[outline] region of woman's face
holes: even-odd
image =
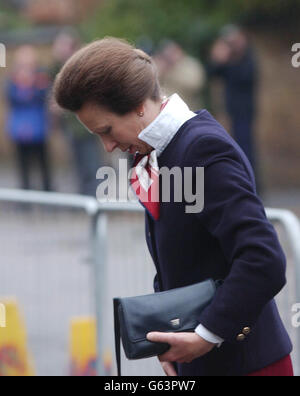
[[[76,113],[79,120],[90,132],[99,136],[106,151],[110,153],[114,151],[117,148],[124,152],[128,151],[132,154],[138,152],[141,154],[149,154],[153,149],[152,147],[138,138],[138,135],[159,115],[161,103],[156,103],[148,99],[140,108],[132,112],[122,116],[112,112],[101,106],[89,103],[84,105],[81,110]],[[143,118],[138,114],[143,112]]]

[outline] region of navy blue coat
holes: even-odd
[[[205,202],[203,212],[194,214],[185,214],[185,206],[191,204],[184,201],[180,203],[172,201],[174,185],[171,181],[171,202],[161,204],[161,218],[155,222],[146,211],[146,237],[148,246],[157,270],[154,285],[156,291],[164,291],[193,284],[209,278],[225,280],[224,284],[219,288],[213,302],[199,317],[199,322],[209,330],[225,340],[222,346],[189,364],[177,364],[178,375],[211,376],[238,376],[247,374],[263,368],[290,354],[292,348],[292,344],[280,318],[274,299],[286,282],[286,261],[275,230],[266,217],[263,205],[256,193],[253,171],[249,162],[242,150],[223,128],[207,111],[203,110],[195,117],[184,124],[158,159],[160,168],[165,166],[169,168],[178,167],[205,167]],[[238,341],[245,327],[250,327],[251,333],[245,337],[245,341]]]

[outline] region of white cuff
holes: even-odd
[[[195,330],[196,333],[205,340],[211,343],[218,344],[217,347],[220,347],[224,341],[224,339],[223,339],[209,331],[204,326],[200,324]]]

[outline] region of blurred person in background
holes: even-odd
[[[225,86],[225,93],[226,109],[231,119],[233,136],[245,153],[253,166],[257,179],[258,191],[260,186],[257,168],[255,148],[255,139],[253,129],[256,111],[255,106],[256,98],[257,72],[257,67],[255,58],[247,36],[242,29],[233,25],[224,27],[219,38],[214,44],[211,51],[211,63],[209,67],[209,75],[212,77],[217,76],[223,79]]]
[[[203,105],[201,98],[201,91],[204,87],[206,76],[205,69],[199,61],[186,53],[180,45],[172,41],[165,41],[160,46],[160,48],[154,57],[156,63],[159,71],[160,80],[165,94],[168,96],[175,92],[177,92],[186,102],[192,110],[196,111],[201,109]]]
[[[16,50],[13,61],[12,70],[7,82],[6,91],[6,96],[8,104],[8,114],[6,128],[10,138],[15,145],[16,149],[21,183],[23,189],[29,189],[33,187],[30,181],[30,172],[33,162],[39,167],[42,177],[43,190],[47,191],[51,191],[51,185],[49,163],[47,149],[47,140],[49,132],[49,123],[47,107],[47,99],[50,86],[50,80],[47,72],[38,66],[38,57],[35,48],[29,45],[25,45]]]
[[[52,106],[53,121],[63,132],[71,148],[72,152],[76,175],[78,182],[78,193],[84,195],[95,196],[99,183],[96,178],[97,171],[101,165],[101,153],[99,143],[95,136],[87,134],[84,128],[72,113],[63,113],[56,106]],[[80,39],[76,32],[72,30],[66,30],[59,33],[53,44],[52,52],[54,61],[51,71],[52,81],[62,66],[80,46]]]

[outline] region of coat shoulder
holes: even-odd
[[[198,111],[197,115],[186,123],[183,128],[184,133],[180,134],[181,147],[186,151],[199,146],[204,148],[203,143],[202,145],[203,140],[214,143],[216,145],[220,144],[222,146],[227,145],[234,149],[238,150],[238,146],[234,140],[230,135],[218,121],[206,110],[203,110],[199,112]]]

